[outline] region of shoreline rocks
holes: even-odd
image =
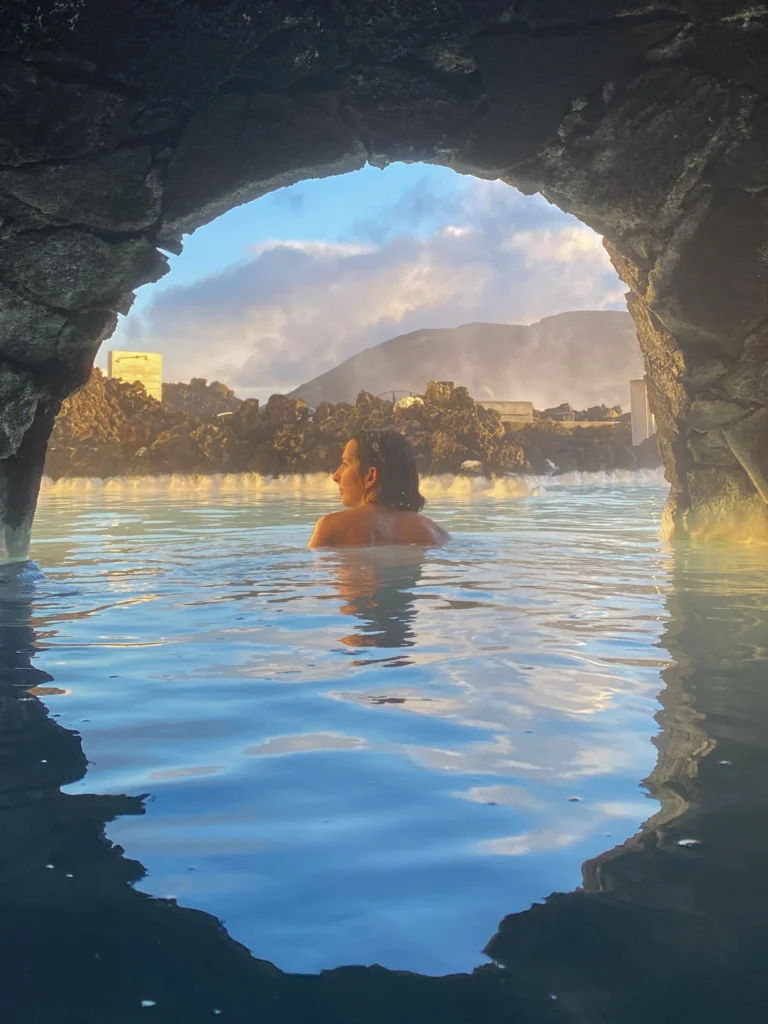
[[[255,399],[240,400],[221,383],[195,379],[188,384],[166,384],[163,404],[148,396],[140,384],[127,384],[94,371],[86,385],[64,403],[53,431],[44,469],[50,478],[75,477],[147,476],[170,473],[197,474],[252,472],[270,476],[334,471],[344,444],[358,430],[394,427],[412,442],[420,474],[462,473],[492,477],[532,473],[537,475],[656,468],[662,464],[654,438],[633,449],[630,426],[615,414],[606,426],[567,427],[564,423],[541,419],[522,426],[504,424],[498,414],[476,403],[465,388],[432,381],[418,400],[394,403],[361,391],[355,404],[321,402],[314,410],[300,399],[274,394],[263,406]]]

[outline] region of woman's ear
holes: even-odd
[[[376,466],[370,466],[366,474],[365,481],[365,486],[368,488],[373,488],[378,484],[379,478],[379,472]]]

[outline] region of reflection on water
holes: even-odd
[[[768,773],[765,732],[768,619],[764,554],[681,548],[661,553],[643,521],[664,499],[654,491],[534,500],[525,508],[445,506],[432,512],[467,528],[453,551],[390,562],[377,553],[306,555],[297,544],[316,509],[304,501],[282,511],[285,524],[252,522],[247,535],[241,510],[186,508],[45,508],[36,555],[46,572],[8,568],[0,585],[0,910],[4,1003],[13,1022],[196,1021],[421,1021],[763,1021],[767,902],[764,875]],[[494,557],[506,567],[503,580],[488,575]],[[61,541],[51,526],[66,520]]]
[[[760,1021],[765,1019],[768,892],[765,869],[768,843],[768,593],[765,582],[768,562],[764,553],[715,548],[694,550],[680,546],[673,553],[666,606],[669,617],[661,641],[674,660],[663,671],[657,765],[644,784],[662,806],[632,838],[583,864],[583,891],[552,896],[545,905],[505,919],[486,950],[527,983],[549,984],[557,988],[560,1001],[577,1020],[632,1020]]]
[[[355,630],[340,638],[340,642],[351,648],[376,648],[395,651],[415,645],[415,590],[421,579],[421,572],[427,553],[417,548],[368,549],[363,553],[349,550],[320,554],[322,569],[327,572],[340,600],[340,613],[356,618]],[[391,666],[411,664],[404,654],[396,653],[390,657],[372,658],[352,661],[355,666],[377,662]]]

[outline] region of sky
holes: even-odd
[[[170,257],[171,272],[160,281],[139,290],[135,304],[101,352],[97,365],[105,367],[108,349],[135,349],[162,352],[164,380],[219,379],[241,396],[265,399],[272,393],[289,391],[356,353],[389,338],[418,329],[455,326],[474,321],[528,324],[554,313],[580,309],[625,309],[624,291],[596,234],[539,197],[524,196],[504,183],[483,181],[438,166],[395,164],[383,170],[370,167],[341,176],[309,180],[275,192],[233,210],[184,239],[184,253]]]

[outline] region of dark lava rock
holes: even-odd
[[[232,391],[218,380],[209,384],[205,378],[192,378],[189,383],[167,383],[163,385],[163,406],[168,410],[192,416],[202,420],[214,421],[221,420],[220,425],[227,425],[228,414],[236,412],[242,403]]]
[[[241,401],[226,387],[196,379],[188,384],[169,385],[173,398],[161,404],[146,394],[142,385],[107,378],[96,369],[87,384],[65,402],[56,422],[45,466],[50,477],[253,472],[268,475],[335,471],[345,443],[358,430],[396,428],[412,442],[420,473],[459,473],[466,462],[487,476],[530,472],[551,473],[553,464],[560,472],[607,470],[659,464],[655,444],[631,450],[628,424],[570,429],[561,424],[542,420],[518,429],[502,422],[498,414],[474,402],[464,387],[431,382],[423,394],[395,404],[362,391],[354,405],[321,403],[313,413],[302,400],[274,394],[262,408],[256,399]],[[202,418],[183,411],[192,407],[204,412]],[[224,419],[218,416],[221,404],[229,408]]]

